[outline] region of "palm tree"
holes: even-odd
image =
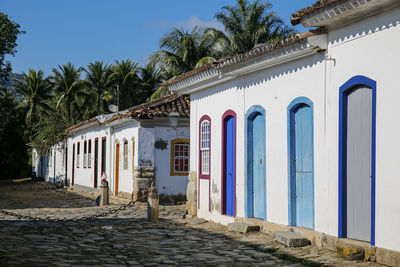
[[[22,96],[25,100],[27,106],[26,121],[28,128],[37,120],[39,109],[48,109],[49,107],[47,101],[51,99],[52,95],[51,94],[52,92],[51,87],[47,78],[44,78],[44,73],[42,70],[36,71],[30,68],[28,74],[24,73],[22,79],[14,79],[13,87],[16,92]]]
[[[154,95],[158,90],[160,83],[164,82],[165,80],[165,76],[163,72],[152,64],[147,64],[145,68],[140,68],[141,88],[141,93],[144,98],[143,101],[147,100],[148,96],[152,100],[161,96],[163,96],[158,94]]]
[[[272,4],[267,1],[257,0],[251,3],[246,0],[237,0],[237,4],[234,6],[226,6],[222,7],[222,12],[216,13],[215,18],[223,24],[225,29],[226,35],[225,33],[212,28],[207,29],[206,32],[214,37],[218,41],[223,44],[223,48],[226,54],[230,55],[247,52],[253,48],[257,44],[278,40],[287,37],[295,32],[293,28],[286,26],[283,22],[274,12],[270,11]]]
[[[106,102],[107,96],[111,94],[112,86],[112,81],[111,76],[112,72],[111,67],[103,63],[103,61],[96,61],[96,62],[88,64],[87,69],[83,69],[86,73],[86,82],[88,89],[91,94],[95,95],[96,103],[96,111],[97,115],[105,113],[107,101]]]
[[[124,109],[132,106],[138,104],[138,98],[137,100],[139,81],[140,80],[138,76],[139,66],[136,62],[133,62],[129,59],[120,61],[119,63],[118,59],[115,64],[112,68],[113,73],[111,75],[112,80],[115,85],[119,85],[119,89],[120,109]]]
[[[201,65],[214,61],[216,57],[219,57],[218,47],[213,36],[209,34],[206,34],[204,30],[196,27],[190,32],[184,30],[175,28],[161,39],[160,44],[160,50],[150,56],[150,62],[157,66],[167,74],[167,78],[173,77],[195,68]]]
[[[79,110],[79,105],[80,99],[87,97],[87,93],[83,91],[85,84],[80,78],[81,72],[81,68],[76,68],[72,63],[68,63],[64,65],[58,65],[58,69],[53,68],[53,74],[50,79],[55,90],[58,95],[58,99],[57,108],[61,107],[66,117],[67,121],[74,124],[80,118],[76,115],[76,111]],[[75,111],[75,116],[72,116],[72,111]]]

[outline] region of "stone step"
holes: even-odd
[[[279,231],[275,232],[275,240],[280,243],[288,247],[301,247],[311,245],[311,241],[304,237],[299,233],[298,232],[286,231]]]
[[[341,255],[350,260],[372,260],[372,262],[375,258],[375,248],[371,246],[369,242],[367,242],[356,240],[344,238],[340,238],[342,239],[339,239],[336,245],[337,252]]]
[[[204,219],[202,218],[193,218],[195,219],[191,219],[189,222],[190,225],[196,225],[208,222]]]
[[[228,231],[233,231],[243,233],[253,232],[257,232],[260,231],[260,226],[244,222],[236,222],[228,224]]]

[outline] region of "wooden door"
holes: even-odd
[[[119,189],[119,159],[120,149],[120,145],[118,142],[116,145],[116,152],[115,169],[115,195],[118,195]]]
[[[290,116],[291,140],[291,179],[291,193],[292,225],[294,225],[314,229],[314,198],[313,163],[313,112],[311,107],[306,104],[299,104],[296,109],[292,111]]]
[[[359,240],[367,241],[371,241],[371,174],[372,144],[372,90],[364,86],[359,86],[347,93],[347,103],[346,142],[346,186],[347,190],[346,194],[347,202],[347,237]]]
[[[236,150],[235,145],[235,138],[236,140],[235,131],[235,119],[233,116],[229,116],[224,123],[225,132],[224,140],[225,138],[224,161],[224,182],[225,202],[224,200],[225,208],[225,215],[235,216],[235,157]]]
[[[266,219],[266,183],[265,160],[265,119],[263,114],[256,112],[249,117],[248,126],[247,144],[248,150],[248,175],[249,173],[248,182],[248,186],[251,190],[250,195],[251,193],[251,217]]]
[[[98,140],[96,137],[94,147],[94,188],[97,188],[98,182]]]

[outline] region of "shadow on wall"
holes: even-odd
[[[305,69],[311,68],[323,62],[325,57],[325,52],[321,52],[314,55],[296,60],[288,63],[287,62],[273,67],[250,74],[243,75],[236,78],[234,80],[228,81],[209,90],[204,90],[199,92],[194,96],[192,96],[192,100],[200,100],[204,98],[215,96],[233,88],[237,88],[238,90],[242,90],[265,83],[272,80],[276,79],[282,76],[289,75]]]
[[[388,29],[397,26],[399,26],[400,22],[400,17],[399,13],[395,14],[392,10],[392,13],[384,16],[377,16],[369,18],[361,23],[351,25],[344,29],[333,31],[329,34],[329,42],[331,45],[335,45],[339,43],[345,42],[362,36],[368,35]],[[396,11],[400,10],[398,7]]]

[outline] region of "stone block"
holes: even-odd
[[[260,226],[243,222],[236,222],[228,224],[228,231],[233,231],[243,233],[253,232],[256,231],[260,231]]]
[[[299,233],[298,232],[286,231],[279,231],[275,233],[275,240],[280,243],[288,247],[301,247],[311,245],[311,241],[304,237]]]
[[[188,223],[191,225],[196,225],[200,224],[205,223],[208,221],[202,218],[195,218],[193,219]]]
[[[150,188],[152,179],[146,178],[140,178],[136,177],[134,180],[133,184],[133,188],[137,190],[141,190],[145,189],[148,190]]]
[[[339,239],[339,240],[336,245],[337,252],[341,255],[347,259],[352,260],[363,260],[364,258],[364,249],[362,245],[357,244],[357,242],[352,242],[352,240],[344,239]]]
[[[375,255],[377,263],[384,264],[390,266],[400,266],[400,252],[382,248],[377,247],[379,248],[376,248],[376,255]]]
[[[187,214],[193,216],[193,217],[197,215],[197,202],[187,202],[186,204],[186,208]]]

